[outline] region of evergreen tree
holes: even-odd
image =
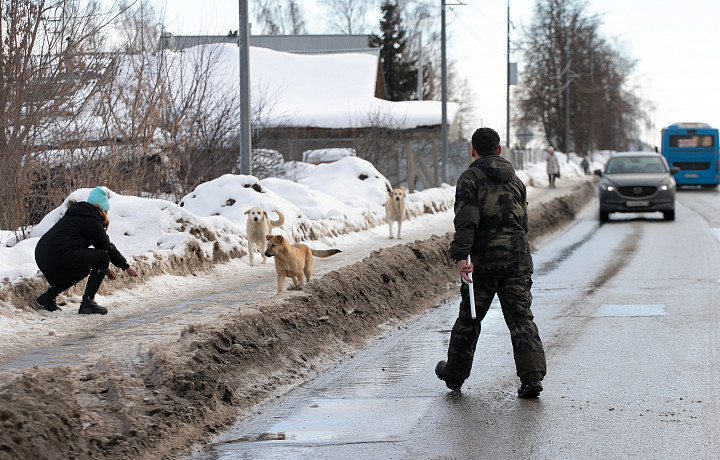
[[[397,1],[385,0],[381,6],[382,17],[380,23],[381,36],[373,34],[370,39],[371,45],[380,47],[380,56],[387,96],[390,101],[403,101],[412,99],[417,87],[417,78],[416,61],[410,58],[406,49],[407,43],[407,33],[402,24]]]

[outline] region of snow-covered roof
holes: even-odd
[[[298,35],[249,35],[249,44],[252,46],[299,54],[360,53],[379,56],[380,48],[370,46],[370,35],[364,34],[300,34]],[[238,44],[238,38],[237,31],[230,31],[229,35],[176,35],[166,32],[160,37],[159,49],[167,49],[176,51],[195,46],[209,44]]]
[[[379,56],[380,48],[369,46],[370,35],[360,34],[328,34],[324,35],[250,35],[249,40],[250,46],[272,49],[278,51],[289,52],[297,54],[323,54],[346,53],[358,53]]]
[[[379,99],[374,96],[378,64],[377,57],[365,54],[344,53],[320,55],[304,55],[282,52],[250,46],[250,76],[252,96],[275,95],[272,102],[274,118],[269,125],[292,127],[351,128],[378,127],[378,122],[383,127],[394,129],[409,129],[425,126],[441,125],[442,105],[440,101],[406,101],[396,102]],[[452,124],[460,105],[449,102],[447,108],[448,123]],[[237,55],[237,48],[227,48]]]

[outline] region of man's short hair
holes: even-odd
[[[496,155],[497,153],[500,142],[500,137],[496,131],[488,127],[484,127],[476,130],[472,136],[471,143],[474,149],[479,156],[483,156]]]

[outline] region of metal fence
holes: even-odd
[[[546,149],[542,148],[535,148],[533,149],[517,149],[511,150],[507,156],[503,155],[513,166],[517,170],[525,170],[529,164],[536,163],[542,163],[545,161]]]

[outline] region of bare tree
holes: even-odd
[[[368,10],[376,5],[376,1],[372,0],[321,0],[321,3],[326,7],[327,19],[330,29],[341,34],[356,34],[365,32],[367,25],[366,19]]]
[[[160,32],[159,27],[159,22],[154,8],[149,0],[134,0],[130,5],[124,0],[120,5],[122,13],[118,19],[117,27],[120,33],[121,46],[123,51],[127,53],[136,53],[146,51],[148,52],[153,51],[157,48]]]
[[[256,21],[261,28],[263,34],[272,35],[297,34],[302,34],[307,33],[303,14],[301,8],[296,0],[259,0],[257,3]]]
[[[146,53],[126,58],[127,62],[117,84],[108,98],[110,125],[126,143],[125,147],[133,150],[129,156],[139,169],[134,172],[135,192],[170,193],[182,196],[200,183],[231,171],[235,165],[238,149],[232,147],[231,134],[237,129],[239,104],[236,88],[220,78],[222,72],[219,66],[224,48],[220,46],[202,46],[180,53],[170,52]]]
[[[166,191],[163,186],[168,180],[161,175],[160,165],[164,162],[155,138],[163,123],[163,110],[170,102],[170,89],[164,77],[165,54],[140,53],[132,55],[121,54],[115,58],[113,67],[114,77],[111,83],[105,87],[96,109],[103,122],[104,131],[103,138],[113,142],[107,142],[107,151],[104,180],[113,187],[134,193]]]
[[[385,177],[396,177],[399,183],[407,180],[406,168],[400,166],[406,164],[400,158],[402,139],[398,139],[398,132],[404,124],[404,120],[398,119],[379,106],[367,112],[354,122],[356,126],[354,136],[357,140],[355,145],[357,156],[371,162]]]
[[[0,109],[3,113],[0,122],[0,226],[23,233],[25,226],[34,222],[34,212],[30,210],[30,203],[39,201],[30,195],[46,197],[57,184],[50,179],[50,174],[40,174],[58,160],[39,153],[52,148],[56,149],[79,143],[81,139],[91,139],[93,134],[90,118],[82,116],[87,107],[84,102],[99,90],[107,61],[105,57],[97,53],[102,42],[102,30],[113,18],[112,13],[103,13],[97,2],[81,2],[77,0],[29,0],[0,3]]]
[[[528,28],[523,27],[523,38],[519,42],[526,64],[516,96],[520,113],[516,120],[521,125],[536,126],[544,133],[546,141],[567,151],[587,152],[597,147],[603,149],[626,149],[629,129],[634,125],[633,95],[627,92],[625,83],[636,63],[624,56],[602,37],[599,31],[601,24],[600,16],[589,16],[585,11],[587,3],[583,0],[536,0],[534,19]]]
[[[434,87],[440,87],[440,75],[434,75],[432,69],[441,67],[440,11],[435,2],[426,0],[407,0],[399,1],[400,13],[407,28],[407,36],[409,45],[405,50],[408,58],[413,61],[420,70],[421,86],[422,94],[416,94],[416,99],[430,100],[439,99],[440,95],[435,93]],[[449,60],[447,64],[449,70],[454,66]],[[448,81],[448,92],[453,91],[450,83]]]
[[[448,72],[448,99],[459,102],[460,108],[455,118],[455,124],[457,127],[457,133],[463,137],[469,139],[474,131],[479,127],[475,125],[476,115],[476,108],[473,102],[476,98],[472,88],[468,79],[459,76],[453,65]]]

